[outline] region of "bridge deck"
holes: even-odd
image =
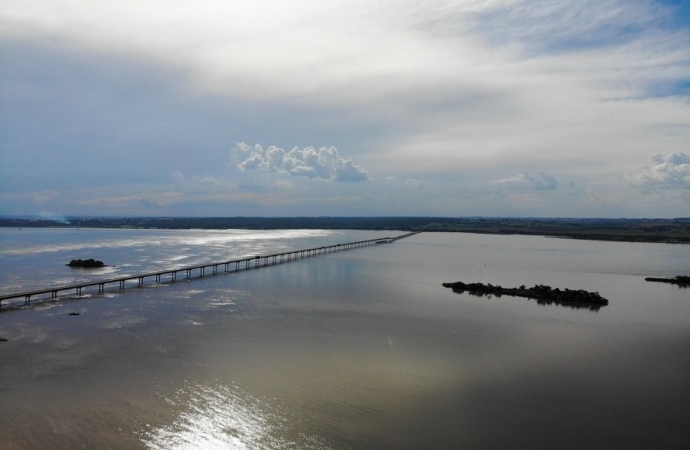
[[[81,295],[84,288],[97,287],[99,295],[104,293],[106,285],[117,283],[120,290],[124,289],[127,282],[136,281],[138,287],[143,287],[145,279],[155,277],[155,283],[161,283],[163,277],[167,275],[169,282],[175,282],[179,273],[185,273],[185,279],[191,279],[193,271],[197,271],[199,277],[204,277],[206,269],[211,269],[213,275],[218,274],[218,267],[223,266],[223,273],[262,267],[297,259],[314,256],[321,254],[392,242],[419,233],[413,232],[393,238],[388,237],[362,241],[290,251],[265,255],[259,255],[214,263],[196,265],[144,273],[94,281],[49,287],[11,294],[0,295],[0,310],[4,301],[23,298],[25,305],[30,305],[33,297],[50,294],[50,298],[58,298],[58,293],[74,291],[76,295]]]

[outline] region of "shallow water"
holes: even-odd
[[[0,370],[0,448],[334,448],[687,448],[690,437],[690,290],[643,280],[646,275],[671,276],[687,273],[690,246],[594,242],[518,236],[424,233],[394,243],[315,257],[265,268],[174,283],[40,303],[34,307],[0,312]],[[124,275],[144,270],[388,236],[397,232],[314,231],[0,230],[2,254],[2,292],[100,276],[64,266],[69,259],[93,257],[115,265],[107,270]],[[445,289],[440,283],[459,280],[511,286],[545,284],[555,287],[597,291],[611,303],[597,312],[508,297],[479,298]]]

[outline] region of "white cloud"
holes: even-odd
[[[0,179],[10,180],[1,170],[32,174],[26,185],[53,187],[58,167],[38,173],[35,161],[46,161],[33,150],[63,144],[51,153],[66,161],[80,149],[89,148],[89,158],[103,158],[106,147],[120,170],[109,170],[114,180],[143,167],[160,170],[155,181],[190,196],[223,195],[237,190],[254,194],[285,190],[288,182],[293,201],[329,205],[325,191],[331,188],[377,199],[372,211],[390,207],[394,195],[409,200],[410,190],[425,186],[419,180],[433,180],[433,184],[415,193],[421,211],[461,197],[489,214],[502,214],[504,205],[487,198],[499,186],[518,199],[564,196],[558,180],[576,179],[586,188],[612,175],[620,177],[598,193],[614,204],[627,196],[631,183],[666,194],[688,185],[684,164],[662,159],[639,171],[640,162],[659,147],[670,153],[684,151],[690,141],[690,106],[682,82],[690,77],[690,27],[672,23],[669,6],[653,0],[465,0],[461,1],[275,0],[123,0],[113,3],[78,0],[4,0],[0,9],[0,38],[11,51],[3,53],[3,86],[0,102],[8,105],[1,119],[13,145],[0,168]],[[217,162],[227,140],[253,142],[330,142],[347,151],[347,160],[334,147],[282,149],[238,146],[231,174]],[[303,180],[363,181],[372,173],[393,176],[380,183],[321,184],[319,191],[300,190]],[[515,173],[515,167],[539,167],[544,173],[525,173],[493,182],[478,196],[468,187]],[[48,111],[56,116],[99,119],[58,121],[32,113]],[[152,147],[167,136],[172,144],[154,158]],[[151,75],[151,83],[165,88],[149,98],[150,87],[140,82]],[[112,106],[122,103],[142,115],[127,114]],[[108,135],[127,136],[127,141],[113,145]],[[185,159],[194,145],[204,157]],[[259,174],[285,173],[299,178],[255,176]],[[72,71],[59,71],[70,61],[79,61]],[[644,215],[647,207],[639,206],[635,214]],[[168,166],[157,165],[164,153]],[[170,161],[190,161],[186,167]],[[127,157],[115,154],[129,148]],[[450,210],[439,205],[436,214]],[[28,54],[23,47],[41,50]],[[43,141],[31,141],[43,132]]]
[[[288,102],[291,116],[313,110],[338,111],[336,117],[325,116],[322,120],[366,124],[381,134],[375,156],[369,159],[378,169],[411,166],[426,173],[489,164],[498,156],[504,161],[572,158],[592,171],[623,163],[631,170],[630,161],[647,155],[652,142],[666,141],[664,147],[674,149],[690,137],[687,128],[673,136],[662,127],[690,121],[688,102],[645,98],[652,87],[688,77],[688,30],[665,30],[663,24],[670,10],[646,0],[589,0],[538,2],[523,0],[414,1],[374,2],[360,0],[340,1],[198,0],[194,2],[153,0],[123,0],[116,5],[78,1],[6,0],[0,13],[0,35],[47,41],[67,48],[130,56],[180,70],[187,78],[181,87],[248,101]],[[354,153],[366,148],[354,133],[347,147]]]
[[[559,185],[557,179],[540,171],[538,176],[531,176],[525,172],[512,177],[498,180],[495,182],[501,184],[513,189],[542,190],[556,190]]]
[[[673,153],[668,155],[656,154],[652,155],[651,159],[654,164],[651,166],[646,166],[638,171],[633,177],[627,177],[637,183],[647,187],[666,189],[690,189],[690,157],[683,153]]]
[[[254,170],[271,173],[286,173],[293,176],[348,182],[356,182],[370,179],[368,171],[360,166],[356,165],[349,159],[343,159],[339,154],[337,148],[333,146],[316,149],[312,147],[306,147],[302,149],[295,147],[289,151],[273,145],[264,150],[262,146],[258,144],[252,147],[244,143],[237,143],[236,148],[246,155],[246,159],[237,165],[240,170],[245,171]]]

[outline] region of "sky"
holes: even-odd
[[[77,216],[366,216],[639,217],[690,217],[690,1],[634,0],[345,0],[193,0],[121,0],[112,3],[87,0],[3,0],[0,6],[0,215]]]

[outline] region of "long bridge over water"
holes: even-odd
[[[395,237],[388,237],[291,251],[265,255],[258,255],[214,263],[189,266],[107,279],[62,285],[10,294],[0,295],[0,309],[2,309],[3,302],[18,299],[24,299],[24,305],[29,306],[33,300],[38,301],[58,298],[60,293],[67,293],[71,292],[80,297],[85,289],[90,288],[100,294],[105,293],[106,288],[115,286],[120,290],[124,290],[128,283],[137,287],[143,287],[147,280],[159,284],[163,282],[177,282],[181,273],[182,279],[189,280],[196,274],[200,278],[206,276],[208,270],[212,274],[236,272],[247,269],[264,267],[295,260],[324,254],[382,244],[387,244],[419,233],[422,231],[415,231]]]

